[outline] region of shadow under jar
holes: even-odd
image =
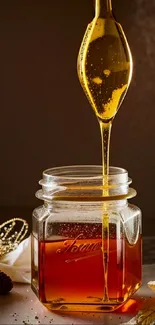
[[[110,172],[108,178],[108,185],[104,186],[104,181],[102,175],[102,166],[69,166],[49,169],[43,172],[43,178],[40,182],[42,189],[37,192],[36,196],[40,199],[44,201],[44,204],[34,210],[33,215],[32,248],[32,288],[42,303],[52,310],[67,311],[76,311],[109,312],[115,310],[127,301],[141,285],[142,273],[142,259],[141,248],[142,244],[141,233],[141,210],[135,206],[128,203],[127,199],[137,195],[134,189],[128,188],[131,181],[128,177],[128,172],[122,168],[110,167]],[[103,238],[104,216],[108,215],[109,221],[109,229],[107,238]],[[108,262],[105,279],[105,267],[103,255],[106,253],[108,257]],[[106,300],[104,295],[105,289],[105,284],[107,287],[107,295]]]

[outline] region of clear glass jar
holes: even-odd
[[[103,187],[102,166],[69,166],[49,169],[43,172],[43,178],[40,182],[42,189],[37,192],[36,196],[44,201],[43,205],[34,210],[33,215],[32,248],[32,288],[42,303],[52,310],[67,311],[112,311],[119,307],[127,301],[141,285],[142,273],[142,259],[141,248],[142,244],[141,233],[141,212],[139,208],[128,203],[127,199],[136,195],[136,191],[128,187],[131,181],[126,170],[110,166],[110,173],[108,177],[108,185]],[[109,221],[105,232],[105,217]]]

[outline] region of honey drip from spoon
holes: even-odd
[[[132,59],[131,54],[125,35],[121,26],[115,19],[112,12],[112,5],[111,0],[95,0],[95,16],[92,22],[88,26],[86,31],[79,51],[77,67],[79,79],[82,87],[96,115],[100,125],[102,143],[103,177],[103,195],[108,197],[108,190],[109,158],[110,136],[112,124],[114,118],[125,96],[131,80],[132,74]],[[108,270],[109,248],[109,217],[107,212],[106,214],[106,205],[104,202],[103,211],[102,242],[104,273],[104,284],[105,282],[104,296],[103,300],[108,303]]]

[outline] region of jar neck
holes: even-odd
[[[112,1],[110,0],[95,0],[95,16],[97,17],[104,18],[108,16],[111,16],[112,12]]]
[[[43,186],[41,190],[37,191],[36,196],[40,199],[46,202],[50,202],[55,205],[56,201],[64,205],[67,204],[73,205],[73,203],[79,205],[87,205],[95,204],[103,206],[111,206],[113,203],[116,207],[117,204],[121,206],[125,200],[133,197],[136,195],[136,191],[128,186],[133,182],[128,176],[128,172],[122,168],[112,167],[109,168],[108,182],[105,184],[103,184],[102,166],[93,166],[66,166],[62,167],[54,168],[47,170],[43,173],[43,179],[38,183]]]
[[[76,211],[80,210],[87,207],[87,211],[88,210],[90,206],[90,211],[103,210],[104,213],[104,207],[106,211],[108,210],[112,210],[119,211],[126,207],[128,204],[127,198],[123,200],[107,201],[105,203],[101,202],[80,202],[76,202]],[[53,208],[56,209],[66,210],[71,208],[75,206],[75,202],[71,201],[54,201],[48,202],[50,201],[44,201],[44,204],[45,208],[50,210],[51,208],[53,211]]]

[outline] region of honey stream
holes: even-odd
[[[77,67],[79,79],[82,87],[95,113],[100,125],[102,144],[103,181],[103,196],[109,196],[107,185],[108,185],[109,163],[109,156],[110,138],[112,122],[124,98],[130,83],[132,75],[132,59],[129,47],[121,25],[116,21],[113,15],[111,0],[95,0],[95,16],[92,22],[88,26],[82,42],[78,57],[78,63]],[[109,246],[109,218],[106,207],[107,203],[103,203],[102,239],[105,289],[103,298],[104,302],[108,302],[108,284],[107,286],[108,272]]]

